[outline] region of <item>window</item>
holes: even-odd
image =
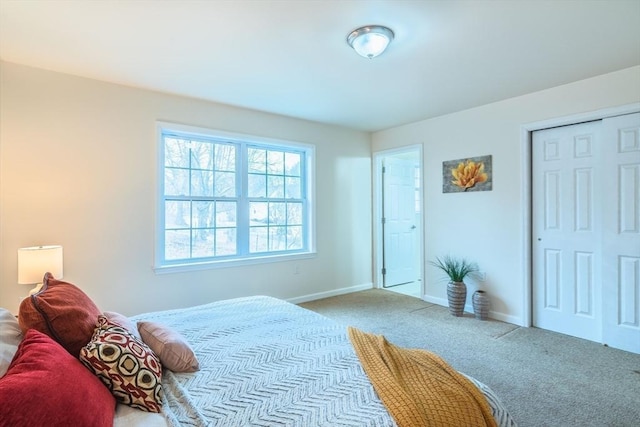
[[[159,124],[160,168],[156,267],[220,264],[239,261],[272,259],[274,257],[295,256],[312,253],[311,177],[313,148],[306,145],[241,136],[174,125]]]
[[[421,206],[421,191],[420,187],[421,183],[420,170],[420,166],[416,165],[414,169],[414,192],[415,212],[420,213],[422,209]]]

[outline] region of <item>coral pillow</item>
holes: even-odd
[[[54,279],[48,272],[43,279],[43,287],[39,292],[23,300],[20,305],[18,321],[24,334],[29,329],[35,329],[51,337],[63,346],[71,355],[78,357],[81,348],[88,343],[92,336],[96,320],[101,312],[91,299],[81,290],[72,284]]]
[[[154,351],[159,358],[164,368],[168,369],[175,372],[196,372],[199,368],[199,363],[194,353],[185,339],[177,332],[167,326],[153,322],[139,321],[137,325],[143,341]]]
[[[113,426],[116,401],[103,384],[75,358],[70,355],[65,349],[46,335],[32,329],[27,332],[5,376],[0,379],[0,426],[86,426],[90,427]]]
[[[80,361],[99,377],[115,397],[118,402],[149,412],[160,412],[162,401],[162,387],[161,383],[162,367],[158,358],[148,346],[138,339],[125,328],[108,320],[105,316],[100,315],[92,339],[80,352]]]

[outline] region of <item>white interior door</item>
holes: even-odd
[[[533,132],[532,142],[533,294],[533,325],[555,331],[599,342],[631,352],[640,353],[640,114],[629,114],[593,122]]]
[[[396,157],[385,157],[383,164],[383,284],[386,287],[419,280],[420,276],[418,265],[416,265],[416,251],[419,231],[416,223],[415,200],[415,161]]]
[[[599,157],[599,132],[602,124],[598,121],[533,132],[532,147],[532,177],[533,297],[533,325],[542,328],[578,337],[600,342],[602,337],[601,291],[601,237],[600,192],[596,189],[600,182]]]
[[[640,114],[631,114],[603,120],[602,142],[606,149],[603,156],[605,166],[603,203],[604,209],[603,248],[603,283],[604,307],[603,344],[640,354]]]

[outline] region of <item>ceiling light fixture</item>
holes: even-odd
[[[371,59],[383,53],[389,44],[394,39],[394,34],[392,30],[386,27],[378,25],[368,25],[356,29],[347,36],[347,42],[359,55]]]

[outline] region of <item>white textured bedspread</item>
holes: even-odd
[[[170,425],[176,426],[395,426],[394,422],[375,393],[353,350],[345,327],[316,313],[274,298],[259,296],[217,302],[191,308],[143,314],[133,317],[133,321],[148,320],[163,323],[177,330],[188,340],[200,362],[200,372],[177,374],[165,370],[163,378],[164,401],[163,412]],[[488,397],[499,425],[512,425],[512,421],[487,387],[482,385],[482,390]]]

